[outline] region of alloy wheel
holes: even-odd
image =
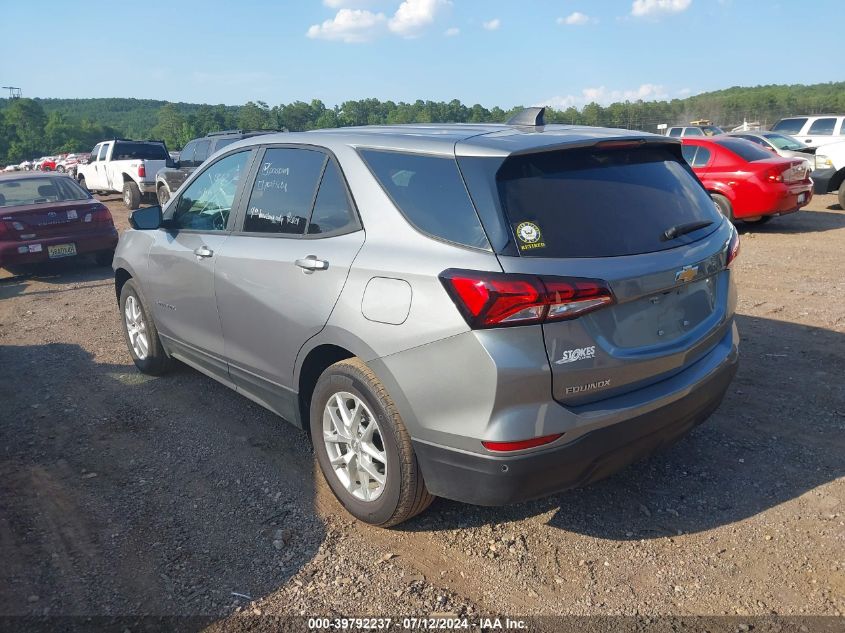
[[[350,392],[337,392],[330,397],[323,411],[323,439],[332,469],[335,475],[348,492],[358,499],[369,502],[377,499],[384,492],[387,475],[387,458],[381,432],[375,417],[363,400]]]
[[[147,330],[139,302],[134,295],[130,295],[126,298],[124,311],[125,315],[125,324],[131,347],[136,356],[140,360],[145,360],[149,352],[149,342],[147,336]]]

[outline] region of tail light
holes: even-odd
[[[113,219],[108,209],[105,205],[99,204],[97,206],[93,207],[91,211],[87,212],[82,220],[87,223],[104,224],[113,224]]]
[[[771,182],[784,182],[784,173],[792,167],[791,163],[784,164],[779,164],[767,167],[762,174],[764,179]]]
[[[536,447],[551,443],[563,435],[562,433],[532,438],[525,440],[506,442],[482,441],[482,445],[490,451],[501,452],[507,452],[527,449]]]
[[[449,269],[440,274],[441,281],[469,325],[474,329],[533,324],[574,318],[613,303],[613,296],[605,281],[579,278],[543,277],[527,275]]]
[[[728,244],[726,260],[726,267],[730,267],[731,263],[735,260],[739,253],[740,247],[740,239],[737,231],[734,227]]]
[[[138,166],[138,178],[142,178],[146,177],[146,172],[145,165],[146,164],[142,163]]]

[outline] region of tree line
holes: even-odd
[[[0,162],[17,162],[43,155],[90,150],[99,140],[118,137],[162,139],[170,149],[179,149],[190,139],[224,129],[272,129],[296,131],[356,125],[457,122],[462,123],[503,122],[523,106],[504,109],[497,107],[487,108],[479,104],[468,106],[457,100],[447,102],[424,100],[409,102],[382,101],[374,98],[346,101],[331,108],[318,99],[271,106],[261,101],[251,101],[241,106],[172,103],[152,100],[111,98],[107,99],[0,99]],[[617,127],[655,132],[659,123],[674,125],[704,118],[729,128],[748,120],[770,125],[779,118],[796,114],[845,113],[845,81],[810,85],[771,85],[746,88],[738,87],[665,101],[618,102],[605,106],[592,102],[580,108],[547,109],[546,122]]]

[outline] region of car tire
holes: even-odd
[[[64,166],[60,165],[56,167],[56,171],[60,173],[65,173],[66,170]]]
[[[124,336],[131,356],[136,366],[143,374],[158,375],[165,373],[169,368],[171,362],[162,345],[154,321],[150,316],[141,294],[134,281],[131,279],[126,281],[121,290],[119,303],[123,326]],[[137,337],[143,334],[146,345],[141,345]]]
[[[711,197],[722,215],[724,216],[732,222],[735,220],[731,203],[725,196],[715,193],[710,193]]]
[[[427,490],[406,428],[396,407],[383,385],[368,366],[358,359],[349,359],[331,365],[320,377],[312,394],[310,412],[310,429],[316,457],[321,470],[334,495],[351,514],[360,520],[373,525],[387,527],[399,524],[424,511],[435,499]],[[372,476],[372,472],[382,475],[382,483]],[[365,486],[362,481],[363,476],[368,478]],[[345,408],[346,416],[341,413],[341,406]]]
[[[84,189],[87,191],[89,191],[87,187],[85,177],[83,176],[79,176],[77,180],[78,184]]]
[[[838,192],[838,198],[839,204],[841,209],[845,210],[845,179],[840,185]]]
[[[164,183],[158,187],[157,192],[157,200],[159,205],[163,207],[167,203],[171,196],[169,188]]]
[[[123,202],[129,210],[135,210],[140,207],[141,195],[138,185],[133,181],[126,181],[123,186]]]
[[[97,266],[106,266],[111,267],[113,262],[115,250],[109,250],[107,251],[99,251],[94,254],[94,260]]]

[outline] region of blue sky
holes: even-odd
[[[27,2],[5,2],[2,12],[4,26],[0,46],[0,85],[20,86],[29,97],[135,97],[180,101],[235,104],[258,99],[274,104],[317,98],[330,105],[367,96],[398,101],[459,99],[468,104],[581,106],[593,99],[604,104],[619,100],[672,98],[737,85],[845,81],[845,37],[841,36],[845,9],[841,0],[817,0],[811,3],[720,0],[332,0],[266,1],[172,0],[55,2],[48,0],[36,6]]]

